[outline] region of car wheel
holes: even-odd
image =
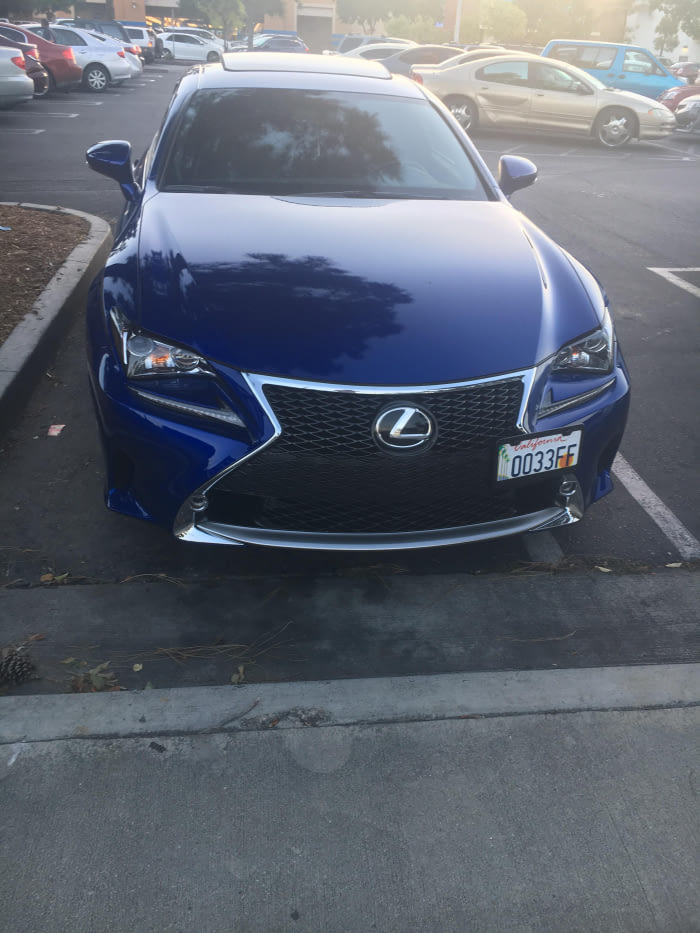
[[[207,54],[207,62],[217,62],[221,60],[219,54],[216,52],[212,51]]]
[[[104,91],[110,82],[110,76],[106,69],[102,66],[97,64],[91,64],[85,68],[83,75],[83,81],[85,88],[93,92],[99,93]]]
[[[474,131],[478,124],[478,110],[476,104],[468,98],[459,96],[447,97],[444,102],[452,114],[466,131]]]
[[[634,115],[627,110],[616,108],[610,108],[601,112],[596,119],[594,127],[594,134],[599,142],[606,147],[620,147],[626,145],[636,134],[636,125]]]
[[[48,94],[51,87],[51,80],[50,76],[46,83],[37,87],[35,84],[34,98],[43,98]]]
[[[161,56],[163,60],[172,60],[174,56],[173,55],[172,51],[168,49],[163,49]]]

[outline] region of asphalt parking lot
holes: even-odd
[[[22,638],[48,592],[52,627],[51,678],[28,689],[58,689],[61,658],[80,653],[93,660],[153,651],[157,645],[242,644],[247,676],[265,679],[372,675],[692,660],[698,657],[697,634],[682,606],[676,619],[630,612],[628,588],[603,594],[600,583],[610,573],[643,581],[692,572],[700,557],[700,493],[697,482],[698,443],[694,400],[698,397],[699,278],[696,230],[700,143],[682,136],[611,152],[584,140],[484,132],[475,139],[490,168],[505,151],[527,156],[539,164],[540,178],[534,188],[516,195],[514,204],[593,270],[608,290],[633,381],[634,399],[628,430],[615,470],[616,490],[591,510],[582,523],[555,532],[433,551],[350,555],[184,545],[160,530],[107,513],[102,507],[100,450],[85,386],[81,321],[77,321],[14,427],[3,439],[0,452],[0,518],[6,531],[0,558],[1,591],[15,619],[11,639]],[[62,205],[117,221],[122,199],[112,183],[87,171],[82,154],[90,144],[106,138],[130,138],[138,155],[155,131],[181,66],[154,66],[145,69],[141,78],[101,95],[61,94],[0,115],[5,144],[0,200]],[[158,683],[218,683],[230,676],[231,651],[222,658],[211,648],[205,662],[151,674]],[[467,587],[478,613],[457,600],[443,618],[429,609],[437,588],[448,602]],[[479,577],[515,582],[482,600],[470,589]],[[231,626],[232,587],[247,587],[246,615]],[[97,624],[109,615],[104,599],[115,589],[120,593],[109,627]],[[151,614],[147,635],[133,601],[146,598]],[[584,574],[565,598],[561,587],[576,574]],[[428,604],[417,598],[425,580],[430,581]],[[525,599],[533,607],[526,614],[512,608]],[[65,425],[58,437],[47,435],[52,424]]]

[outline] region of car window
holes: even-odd
[[[338,47],[338,52],[341,53],[353,50],[354,49],[361,45],[363,41],[361,37],[353,38],[345,37],[340,43]]]
[[[9,27],[0,26],[0,33],[6,37],[12,39],[13,41],[26,42],[27,38],[24,33],[18,31]]]
[[[532,69],[532,86],[542,89],[566,93],[576,94],[581,93],[583,82],[577,77],[562,69],[555,66],[545,65],[541,65],[538,63],[536,67]]]
[[[486,200],[487,196],[477,172],[453,130],[428,101],[397,98],[392,96],[290,89],[244,88],[197,91],[192,95],[181,119],[159,184],[167,190],[191,190],[212,189],[225,192],[283,195],[355,194],[378,197],[412,197]]]
[[[454,57],[454,51],[451,49],[429,48],[419,48],[412,48],[404,52],[400,53],[398,57],[404,62],[408,64],[430,64],[439,63],[449,58]]]
[[[77,33],[72,30],[66,29],[62,27],[52,27],[52,30],[56,38],[56,42],[66,45],[73,46],[87,46],[88,42]]]
[[[524,61],[507,61],[495,63],[482,67],[477,73],[477,77],[484,80],[523,87],[528,85],[528,63]]]
[[[650,75],[663,75],[664,73],[656,64],[651,57],[641,51],[629,49],[625,51],[622,70],[627,72]]]

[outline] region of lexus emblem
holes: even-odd
[[[421,409],[407,405],[403,405],[385,410],[378,415],[374,422],[373,429],[373,436],[380,447],[393,451],[408,450],[416,451],[427,447],[432,444],[436,432],[433,420],[429,414]]]

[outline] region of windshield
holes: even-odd
[[[264,88],[204,89],[194,93],[184,109],[160,180],[161,188],[172,190],[214,189],[241,193],[434,198],[484,200],[488,198],[477,171],[455,133],[426,99],[406,99],[386,95]]]

